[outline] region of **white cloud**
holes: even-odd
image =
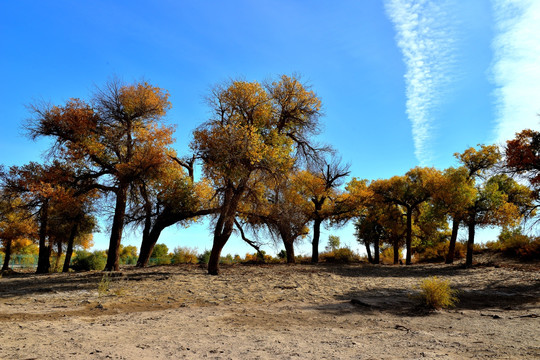
[[[430,144],[432,138],[433,120],[433,113],[443,96],[451,76],[452,69],[455,62],[453,54],[455,32],[451,25],[450,12],[446,10],[450,5],[450,1],[406,0],[387,0],[385,4],[386,12],[395,26],[397,43],[403,54],[404,61],[407,67],[405,76],[407,101],[406,108],[408,117],[412,124],[412,130],[415,149],[415,154],[421,165],[430,165],[433,156]]]
[[[513,138],[515,133],[527,128],[540,129],[540,118],[536,115],[540,113],[540,0],[492,0],[495,24],[495,35],[492,45],[494,53],[494,58],[492,72],[496,87],[495,94],[497,110],[496,117],[495,141],[501,143],[508,139]]]

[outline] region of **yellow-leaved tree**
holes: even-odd
[[[213,240],[213,245],[208,266],[208,273],[215,275],[219,274],[219,262],[221,251],[232,233],[238,211],[243,202],[247,201],[250,190],[266,177],[282,176],[291,170],[295,162],[295,157],[316,158],[318,150],[310,138],[318,129],[321,103],[316,94],[294,76],[284,76],[264,84],[239,80],[234,80],[214,87],[208,99],[212,115],[210,119],[194,131],[194,139],[191,145],[196,154],[203,162],[204,173],[216,191],[219,210],[215,216]]]

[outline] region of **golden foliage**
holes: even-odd
[[[449,280],[442,280],[435,276],[422,280],[419,286],[420,291],[418,298],[422,301],[423,305],[431,309],[439,309],[443,308],[454,307],[459,300],[457,297],[457,291],[451,288]]]

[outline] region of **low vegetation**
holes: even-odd
[[[457,291],[451,288],[449,280],[442,280],[435,276],[422,280],[418,287],[420,292],[417,296],[422,305],[430,309],[439,309],[453,307],[458,302]]]

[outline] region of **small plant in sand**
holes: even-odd
[[[113,287],[113,273],[109,272],[105,272],[102,277],[98,285],[98,294],[100,298],[108,294],[111,296],[123,296],[127,294],[127,278],[123,277],[122,279],[117,279],[120,281],[115,281]]]
[[[106,295],[106,293],[108,293],[110,289],[111,279],[110,273],[106,272],[105,272],[102,277],[98,285],[98,294],[100,297]]]
[[[418,297],[427,308],[434,309],[438,309],[452,307],[459,301],[457,297],[457,290],[452,289],[448,280],[442,280],[435,276],[422,280],[418,287],[420,290]]]

